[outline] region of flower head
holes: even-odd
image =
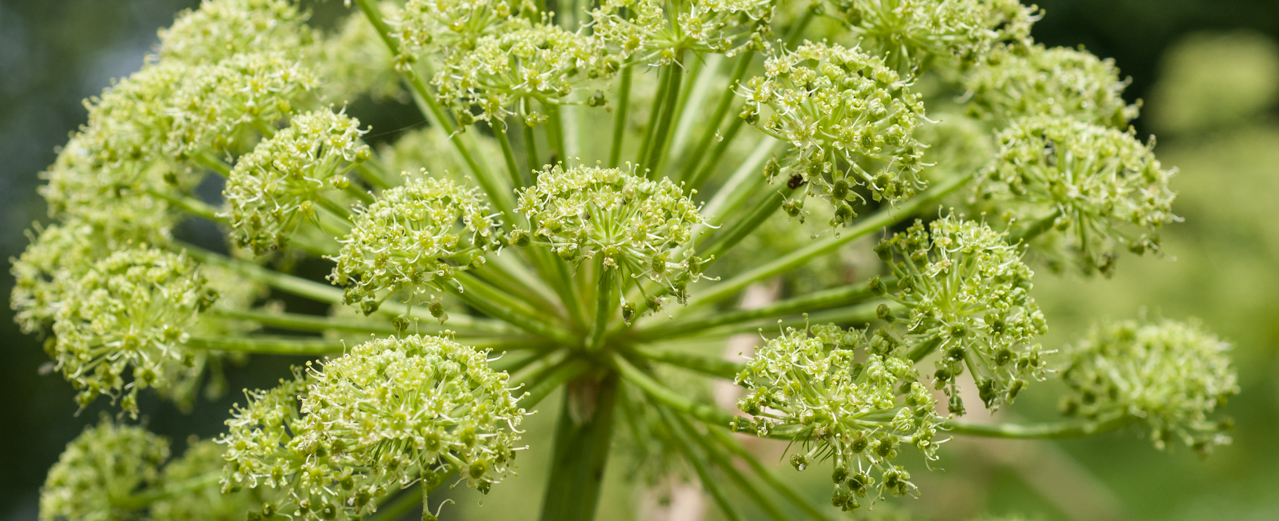
[[[135,415],[137,390],[150,387],[186,407],[191,403],[209,356],[208,352],[188,349],[183,346],[197,321],[197,315],[214,304],[218,296],[192,261],[181,255],[143,247],[139,249],[120,251],[99,261],[67,290],[68,297],[58,309],[54,326],[55,340],[49,348],[59,370],[79,389],[78,400],[83,407],[104,393],[114,399],[123,396],[122,408]]]
[[[681,302],[685,300],[687,284],[700,278],[702,259],[691,254],[692,226],[702,222],[697,204],[666,177],[656,182],[624,170],[581,166],[566,169],[556,166],[539,174],[536,186],[525,189],[520,194],[518,210],[529,218],[531,239],[544,242],[565,260],[574,262],[598,257],[605,269],[620,269],[631,277],[647,277],[669,287]]]
[[[731,56],[745,48],[760,50],[766,46],[765,40],[770,34],[769,22],[773,13],[775,0],[695,0],[682,3],[672,9],[669,4],[651,0],[605,0],[591,13],[594,34],[616,47],[623,58],[634,57],[663,65],[670,64],[676,57],[676,49],[689,49],[701,52],[723,53]]]
[[[803,186],[806,194],[826,198],[835,208],[834,226],[846,225],[856,214],[853,204],[864,204],[866,191],[876,201],[896,202],[910,197],[925,186],[918,176],[924,147],[912,135],[923,110],[919,97],[907,91],[898,73],[883,64],[882,59],[836,45],[805,43],[793,52],[782,51],[765,61],[765,76],[752,78],[741,92],[746,104],[741,116],[759,129],[793,145],[783,164],[771,163],[764,172],[771,180],[781,175],[791,189]],[[787,204],[788,213],[799,215],[803,199]]]
[[[598,40],[568,31],[552,24],[526,24],[496,34],[480,37],[472,49],[445,56],[443,66],[434,79],[441,102],[454,108],[462,124],[478,119],[500,121],[512,112],[510,107],[519,99],[559,99],[569,96],[577,83],[590,79],[606,77],[619,70],[617,62],[609,59],[604,47]],[[480,115],[472,117],[471,107],[479,108]]]
[[[1161,449],[1171,442],[1180,441],[1204,454],[1215,445],[1229,443],[1230,420],[1214,421],[1208,416],[1239,391],[1236,375],[1228,356],[1229,345],[1204,329],[1198,321],[1183,322],[1166,320],[1156,322],[1127,320],[1094,326],[1083,340],[1066,351],[1070,361],[1062,372],[1062,378],[1076,393],[1063,402],[1064,413],[1099,420],[1108,420],[1127,416],[1135,419],[1151,430],[1153,443]]]
[[[789,329],[759,348],[735,381],[750,391],[739,403],[739,408],[753,417],[736,425],[738,430],[752,430],[762,436],[785,433],[805,442],[806,453],[794,453],[791,463],[801,470],[817,458],[833,458],[835,489],[833,503],[847,511],[860,507],[859,497],[910,494],[916,489],[909,481],[909,473],[894,463],[903,445],[914,445],[928,460],[934,459],[939,442],[934,439],[940,419],[934,414],[935,402],[928,388],[920,383],[912,362],[901,353],[874,348],[861,330],[843,330],[831,324],[799,330]]]
[[[896,289],[886,296],[909,310],[903,327],[906,339],[884,334],[880,339],[891,344],[904,342],[923,353],[935,350],[943,355],[936,363],[935,385],[951,394],[951,412],[961,416],[965,411],[956,389],[956,379],[966,368],[972,372],[982,399],[989,409],[1011,401],[1026,387],[1028,378],[1042,378],[1046,368],[1043,352],[1034,337],[1047,333],[1045,319],[1029,292],[1033,273],[1022,261],[1018,248],[1005,242],[1003,235],[982,224],[949,216],[925,225],[918,221],[908,230],[882,242],[876,249],[898,278]],[[892,320],[891,311],[885,306],[880,317]]]
[[[148,518],[154,521],[242,521],[255,518],[255,514],[270,513],[270,505],[274,500],[273,490],[268,487],[262,487],[241,490],[233,493],[223,493],[216,481],[206,481],[208,477],[220,475],[225,464],[224,458],[226,447],[211,440],[201,440],[192,436],[183,455],[169,461],[163,468],[158,483],[180,485],[202,480],[208,484],[182,494],[162,497],[150,505]]]
[[[122,518],[124,514],[111,500],[130,496],[138,489],[156,482],[159,475],[159,467],[169,456],[169,441],[153,434],[142,427],[116,424],[105,416],[97,425],[88,427],[70,443],[50,470],[40,494],[40,519],[44,521],[67,519],[90,521],[108,521]]]
[[[971,110],[979,114],[989,115],[1003,122],[1028,116],[1041,115],[1072,118],[1122,129],[1128,126],[1128,122],[1137,117],[1138,107],[1125,102],[1121,95],[1128,82],[1119,80],[1119,72],[1112,59],[1103,60],[1088,52],[1065,48],[1045,48],[1039,45],[1020,47],[1001,47],[992,53],[985,64],[974,68],[963,81],[971,94]]]
[[[305,220],[321,219],[322,199],[350,186],[349,171],[371,155],[369,147],[358,140],[366,131],[360,129],[358,120],[329,110],[321,110],[296,116],[287,127],[261,143],[251,152],[240,159],[232,171],[224,192],[228,202],[234,237],[243,246],[252,247],[257,254],[284,247],[294,229]],[[349,216],[340,214],[332,217],[344,218]]]
[[[369,341],[273,390],[250,393],[249,405],[237,407],[220,442],[228,446],[224,488],[267,486],[284,491],[274,511],[307,519],[332,519],[339,515],[360,515],[376,509],[373,500],[422,480],[427,485],[437,484],[454,471],[482,493],[507,474],[514,461],[519,423],[525,414],[507,388],[507,374],[490,370],[485,353],[441,337],[408,336]]]
[[[160,30],[160,44],[156,59],[166,61],[178,61],[190,64],[212,64],[237,55],[256,52],[267,49],[287,53],[299,58],[316,37],[306,23],[307,16],[288,0],[203,0],[199,9],[186,11],[178,15],[172,26]]]
[[[969,65],[985,56],[997,44],[1002,42],[1021,43],[1029,38],[1031,26],[1036,19],[1033,8],[1024,6],[1015,0],[966,0],[939,2],[916,2],[896,0],[834,0],[835,7],[830,14],[842,17],[852,32],[861,38],[860,46],[877,55],[886,56],[889,63],[902,72],[927,64],[937,58],[958,60],[964,65]]]
[[[486,253],[500,248],[504,239],[488,205],[476,188],[466,188],[446,179],[420,177],[410,179],[405,185],[383,191],[369,209],[358,212],[352,232],[345,238],[330,280],[346,287],[346,303],[360,305],[370,314],[387,295],[406,288],[421,292],[429,286],[437,287],[454,282],[454,273],[484,265]]]
[[[1126,247],[1136,253],[1159,250],[1159,228],[1176,220],[1170,208],[1176,194],[1168,187],[1173,171],[1163,168],[1152,152],[1154,141],[1144,145],[1135,138],[1134,133],[1072,120],[1048,117],[1036,117],[1016,121],[998,135],[1001,147],[995,159],[982,174],[978,195],[1005,219],[1028,223],[1044,230],[1031,242],[1056,262],[1063,258],[1072,260],[1085,272],[1099,271],[1108,275],[1113,271],[1117,247]]]
[[[404,51],[411,54],[446,53],[471,50],[482,36],[502,33],[511,24],[521,24],[527,18],[537,18],[538,12],[534,2],[527,0],[409,0],[397,17],[395,35],[405,47]],[[401,64],[408,65],[408,56],[401,58]]]

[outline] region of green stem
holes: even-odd
[[[531,410],[556,389],[570,381],[577,378],[590,369],[589,363],[578,357],[569,357],[548,369],[532,376],[523,396],[519,400],[519,406],[527,410]]]
[[[386,179],[387,174],[380,164],[374,160],[360,162],[356,166],[356,170],[369,185],[380,190],[385,190],[390,188],[395,185]]]
[[[734,90],[737,84],[745,75],[755,55],[755,50],[747,50],[741,57],[729,78],[728,88],[718,103],[714,112],[711,117],[706,123],[706,129],[693,151],[680,175],[680,179],[689,182],[692,187],[700,186],[700,183],[694,183],[694,174],[701,163],[707,149],[714,140],[720,125],[730,109],[736,97]]]
[[[618,268],[611,268],[603,266],[601,261],[600,267],[599,280],[596,298],[596,308],[593,322],[590,331],[589,340],[585,348],[589,351],[597,350],[602,347],[610,318],[614,295],[614,290],[617,286]]]
[[[671,417],[676,416],[664,408],[658,407],[657,412],[667,429],[678,443],[679,450],[685,455],[685,459],[692,465],[703,487],[712,498],[728,520],[740,521],[741,517],[732,507],[731,503],[718,485],[718,481],[711,476],[706,464],[694,448],[687,436]]]
[[[513,210],[514,204],[510,197],[509,190],[502,190],[487,168],[482,168],[463,141],[462,136],[441,108],[422,79],[410,68],[401,68],[400,72],[410,84],[418,102],[425,106],[468,166],[475,175],[476,180],[497,208],[502,212],[509,222],[516,222]],[[390,29],[383,19],[379,9],[373,0],[356,0],[357,4],[375,28],[379,35],[393,55],[398,56],[402,54],[399,44],[390,34]]]
[[[657,126],[669,92],[670,78],[672,71],[678,65],[672,64],[662,68],[658,80],[658,89],[649,114],[649,118],[645,128],[645,135],[636,158],[636,167],[642,170],[645,165],[644,161],[648,157],[653,144]]]
[[[331,304],[340,304],[344,302],[343,291],[335,287],[268,269],[253,263],[227,257],[190,244],[178,242],[181,251],[203,263],[221,266],[252,280],[258,281],[278,290],[308,299]],[[448,324],[451,329],[473,330],[499,334],[514,332],[506,323],[463,315],[451,317]],[[385,303],[379,308],[378,313],[390,316],[406,315],[424,320],[435,320],[426,310],[417,307],[413,308],[399,303]]]
[[[759,267],[747,271],[708,289],[690,301],[686,309],[690,309],[724,300],[735,295],[749,284],[789,272],[804,265],[814,258],[834,251],[845,244],[882,228],[905,220],[933,205],[942,198],[972,180],[972,174],[947,179],[896,208],[889,206],[878,211],[836,235],[823,238]]]
[[[489,124],[494,133],[501,148],[509,177],[512,187],[519,189],[528,186],[517,164],[509,137],[506,132],[506,126],[505,121],[500,121],[496,124]]]
[[[530,185],[536,185],[536,181],[538,176],[538,172],[544,164],[540,158],[537,146],[535,130],[534,126],[529,124],[527,118],[522,118],[522,131],[526,161],[528,169],[530,181]]]
[[[321,316],[279,312],[270,312],[263,310],[237,310],[218,307],[212,307],[203,314],[215,317],[254,322],[264,326],[297,331],[320,332],[327,331],[394,335],[399,333],[391,323],[373,320],[350,320]]]
[[[422,496],[417,490],[401,490],[400,493],[388,502],[380,506],[374,514],[365,518],[369,521],[398,521],[411,511],[420,506],[424,509],[427,508]]]
[[[541,512],[542,521],[590,521],[594,518],[610,450],[618,385],[615,375],[607,375],[600,379],[586,376],[570,382],[567,388],[556,431],[550,472]]]
[[[758,308],[712,313],[702,316],[671,320],[648,328],[637,328],[632,334],[637,341],[649,341],[683,336],[716,327],[800,313],[818,311],[857,304],[875,296],[874,292],[866,285],[849,285],[842,287],[829,289],[780,301]],[[886,285],[894,284],[896,279],[891,277],[881,280]]]
[[[727,130],[722,133],[720,140],[707,158],[705,164],[689,182],[689,189],[697,189],[701,187],[720,164],[720,161],[741,129],[744,124],[744,120],[737,116],[730,125]]]
[[[666,364],[715,377],[733,380],[741,371],[745,369],[745,365],[720,358],[715,358],[675,351],[652,349],[633,349],[627,352],[648,360]]]
[[[704,249],[701,254],[702,259],[720,258],[725,253],[754,231],[766,220],[773,215],[796,190],[788,187],[771,191],[765,199],[754,206],[753,210],[745,216],[734,220],[735,224],[728,229],[714,236],[703,244]]]
[[[1124,415],[1104,420],[1081,420],[1046,423],[1019,424],[1007,423],[995,423],[989,424],[968,422],[960,420],[947,420],[943,422],[942,428],[956,434],[1013,439],[1065,439],[1086,437],[1120,429],[1137,422],[1135,417]]]
[[[759,460],[725,429],[710,427],[708,432],[724,447],[744,460],[756,475],[760,477],[763,481],[793,504],[801,509],[811,518],[817,521],[833,521],[813,506],[811,501],[801,496],[791,487],[779,479],[771,472],[761,464]]]
[[[225,179],[230,177],[232,169],[229,165],[220,159],[206,152],[195,156],[196,161],[206,166]]]
[[[563,123],[558,105],[551,103],[543,103],[542,105],[548,116],[547,125],[548,123],[547,131],[548,145],[554,158],[550,164],[556,164],[560,162],[568,162],[568,158],[565,153],[565,148],[563,127]]]
[[[633,365],[620,354],[613,352],[609,360],[612,366],[629,382],[642,390],[654,399],[667,406],[690,415],[702,421],[712,424],[728,427],[735,416],[712,405],[697,402],[685,395],[666,387]]]
[[[801,17],[789,30],[785,38],[785,47],[788,49],[794,49],[802,37],[805,30],[817,13],[816,10],[822,8],[819,3],[815,2],[806,9]]]
[[[621,72],[621,85],[618,104],[616,111],[613,133],[612,145],[608,162],[609,168],[615,168],[619,165],[627,122],[630,95],[633,71],[632,66],[628,65]]]
[[[680,96],[680,86],[683,74],[683,69],[680,56],[670,66],[670,74],[667,80],[663,105],[653,138],[648,157],[643,160],[640,167],[651,168],[648,178],[661,178],[661,166],[665,161],[665,155],[669,142],[670,127]]]
[[[675,419],[686,434],[692,438],[706,453],[715,465],[721,469],[738,487],[747,492],[746,496],[759,507],[771,518],[776,521],[786,521],[787,517],[783,514],[773,501],[741,473],[732,463],[707,437],[699,431],[683,417],[675,415]]]
[[[1051,229],[1056,220],[1061,214],[1060,209],[1055,209],[1047,215],[1030,223],[1027,227],[1014,234],[1010,235],[1008,241],[1013,244],[1025,243],[1030,241],[1046,231]]]
[[[689,136],[695,122],[716,79],[720,65],[726,60],[723,54],[712,54],[705,57],[705,62],[697,73],[697,80],[686,82],[690,87],[688,97],[681,102],[679,112],[680,116],[675,125],[675,132],[672,138],[672,147],[670,155],[675,158],[683,159],[687,157]],[[682,169],[678,180],[685,179]],[[712,127],[719,125],[717,119]]]
[[[566,331],[552,325],[555,318],[543,315],[529,308],[522,303],[499,291],[479,280],[462,273],[457,275],[457,280],[463,286],[457,287],[450,284],[443,284],[447,289],[466,303],[491,317],[501,320],[528,332],[564,344],[573,344],[577,340]]]
[[[756,333],[762,330],[778,332],[788,327],[803,328],[810,324],[819,324],[832,323],[840,325],[865,325],[877,319],[876,311],[880,301],[873,301],[867,303],[813,313],[804,313],[798,316],[793,315],[773,322],[760,322],[736,324],[698,331],[687,336],[724,337],[740,334]],[[889,302],[890,308],[897,304]]]
[[[318,338],[262,337],[194,337],[189,338],[185,345],[192,348],[229,352],[243,352],[255,354],[292,355],[313,356],[341,353],[347,349],[344,343]]]

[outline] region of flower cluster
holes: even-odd
[[[624,170],[579,166],[566,169],[558,166],[539,173],[536,186],[525,189],[519,195],[518,210],[529,218],[531,238],[545,244],[569,263],[599,257],[604,269],[620,269],[631,277],[647,277],[670,289],[680,302],[685,302],[687,285],[701,277],[703,259],[692,254],[692,226],[703,222],[696,203],[666,177],[656,182]]]
[[[345,238],[329,280],[346,288],[345,303],[361,305],[366,314],[374,311],[387,295],[406,288],[418,292],[453,282],[454,272],[479,267],[485,263],[485,254],[501,247],[504,239],[488,205],[475,188],[466,188],[446,179],[422,177],[409,180],[405,185],[384,191],[368,209],[358,213],[351,233]]]
[[[53,328],[55,340],[50,347],[50,354],[57,362],[57,368],[79,391],[77,399],[83,407],[103,393],[115,399],[123,395],[122,408],[136,416],[136,396],[139,389],[151,388],[187,407],[192,402],[209,353],[183,348],[199,313],[213,305],[218,296],[192,261],[185,256],[152,249],[136,249],[117,252],[99,261],[66,291],[70,297],[58,308]]]
[[[1203,454],[1215,445],[1229,442],[1230,420],[1214,421],[1208,416],[1239,391],[1236,376],[1227,354],[1229,346],[1205,329],[1197,321],[1185,322],[1166,320],[1155,322],[1129,320],[1094,326],[1084,339],[1067,351],[1070,361],[1062,373],[1063,379],[1076,393],[1063,402],[1063,413],[1102,421],[1131,418],[1151,429],[1153,443],[1162,450],[1168,442],[1181,441]]]
[[[780,434],[804,441],[806,452],[793,454],[792,464],[801,471],[814,459],[834,459],[834,505],[846,510],[856,509],[869,493],[901,495],[915,491],[908,472],[894,463],[903,445],[913,445],[929,460],[935,459],[939,441],[935,440],[939,419],[934,411],[936,403],[927,387],[920,383],[912,362],[891,343],[869,341],[863,331],[842,329],[831,324],[799,330],[789,329],[759,348],[735,381],[750,390],[737,406],[752,417],[735,424],[736,430],[750,430],[761,436]],[[870,470],[879,470],[878,483]]]
[[[906,339],[884,334],[883,341],[909,343],[915,360],[934,351],[942,353],[936,364],[935,385],[950,395],[950,412],[960,416],[965,409],[958,393],[956,379],[966,368],[971,372],[985,406],[992,409],[1013,401],[1031,378],[1042,378],[1047,368],[1044,353],[1034,337],[1047,333],[1046,320],[1030,295],[1032,271],[1022,262],[1020,249],[1004,242],[1004,236],[983,224],[950,216],[925,224],[917,221],[910,229],[880,243],[875,249],[899,280],[887,297],[909,309],[903,327]],[[879,316],[893,322],[892,311],[885,306]],[[876,292],[888,291],[885,283],[873,285]]]
[[[607,77],[619,69],[618,63],[609,58],[605,48],[597,39],[567,31],[555,25],[525,23],[523,27],[512,27],[502,33],[480,37],[471,50],[448,54],[434,80],[442,105],[452,107],[462,124],[470,124],[475,118],[496,122],[513,113],[510,109],[516,101],[527,99],[560,99],[570,95],[575,84],[588,79]],[[479,116],[472,116],[472,107],[480,110]],[[529,117],[531,123],[539,118]]]
[[[970,110],[977,114],[989,116],[1005,122],[1025,116],[1046,115],[1062,118],[1067,117],[1123,129],[1137,116],[1138,106],[1126,104],[1121,95],[1128,82],[1119,80],[1119,72],[1111,59],[1103,60],[1088,52],[1065,48],[1048,48],[1035,44],[1031,46],[1000,47],[990,54],[985,63],[972,69],[963,82],[971,97]]]
[[[270,496],[273,491],[266,487],[242,490],[234,493],[223,493],[217,481],[222,472],[226,447],[210,440],[199,440],[192,436],[183,455],[168,462],[162,470],[158,484],[191,490],[179,495],[170,495],[160,498],[150,505],[148,518],[154,521],[242,521],[246,519],[255,519],[255,514],[270,513],[269,504],[275,499]]]
[[[203,0],[199,9],[187,11],[179,15],[171,27],[159,30],[160,44],[156,59],[166,61],[179,61],[191,64],[216,63],[233,56],[256,52],[267,49],[290,53],[295,60],[307,52],[316,38],[306,22],[307,16],[287,0]]]
[[[910,93],[897,73],[883,63],[882,59],[836,45],[805,43],[795,51],[776,54],[765,62],[765,76],[750,79],[741,92],[746,104],[741,116],[764,132],[793,145],[784,165],[772,163],[764,171],[771,180],[781,173],[791,189],[806,185],[805,194],[827,198],[835,208],[834,226],[846,225],[856,214],[853,203],[865,204],[864,190],[876,201],[895,202],[912,196],[924,186],[918,176],[924,147],[912,137],[923,108],[918,96]],[[793,215],[800,214],[803,197],[785,207]]]
[[[360,129],[358,120],[326,109],[296,116],[288,126],[260,144],[238,161],[231,173],[224,192],[228,202],[234,239],[242,246],[250,247],[258,254],[285,247],[293,230],[304,220],[319,221],[321,207],[340,219],[349,218],[348,211],[327,198],[335,192],[349,188],[351,180],[345,174],[371,155],[369,147],[359,142],[360,136],[367,132]]]
[[[48,521],[69,519],[87,521],[106,521],[121,519],[122,511],[113,501],[128,497],[140,488],[154,484],[159,477],[159,467],[169,456],[169,441],[153,434],[141,427],[115,424],[105,416],[98,425],[88,427],[68,445],[48,474],[40,495],[40,520]]]
[[[905,0],[833,0],[834,8],[826,13],[840,16],[852,32],[861,38],[860,47],[883,57],[896,69],[904,73],[918,67],[926,67],[934,59],[958,60],[961,67],[974,64],[1001,42],[1020,43],[1029,39],[1030,29],[1036,18],[1033,8],[1025,7],[1015,0],[967,0],[940,2],[924,2]]]
[[[410,56],[432,52],[448,53],[473,49],[482,36],[504,33],[509,24],[518,24],[527,19],[535,19],[539,15],[534,3],[529,0],[409,0],[397,16],[395,36],[405,45],[407,55],[400,58],[402,63],[406,65],[411,62]]]
[[[616,47],[624,59],[632,58],[667,65],[677,58],[677,50],[689,49],[701,52],[723,53],[731,56],[745,48],[760,50],[765,47],[765,39],[770,36],[769,24],[776,2],[772,0],[695,0],[673,4],[650,0],[605,0],[592,13],[594,34]]]
[[[16,281],[11,297],[11,304],[16,313],[15,318],[25,333],[41,331],[51,323],[62,303],[76,295],[68,292],[69,287],[92,267],[94,263],[115,251],[135,248],[142,244],[163,244],[168,241],[165,233],[167,222],[160,214],[143,210],[130,214],[117,215],[120,221],[113,226],[103,227],[73,219],[63,223],[50,225],[33,236],[31,245],[14,261],[11,271]]]
[[[1048,117],[1036,117],[1016,121],[998,135],[1001,147],[994,161],[983,171],[978,196],[1005,220],[1024,222],[1038,234],[1032,242],[1046,252],[1052,260],[1071,259],[1085,272],[1099,271],[1108,275],[1113,272],[1116,246],[1124,246],[1136,253],[1159,250],[1159,228],[1176,220],[1170,208],[1176,194],[1168,187],[1173,171],[1163,168],[1152,152],[1154,142],[1144,145],[1135,138],[1134,133],[1073,120]]]
[[[228,492],[241,487],[271,487],[285,494],[274,506],[274,513],[307,519],[328,519],[374,511],[374,500],[419,481],[426,487],[438,485],[450,472],[456,472],[471,486],[484,493],[510,471],[515,455],[519,424],[525,414],[507,388],[507,374],[490,370],[485,353],[438,336],[408,336],[370,341],[270,391],[251,393],[249,405],[237,407],[220,442],[227,446],[224,487]]]

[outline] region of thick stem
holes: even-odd
[[[627,65],[622,71],[619,99],[616,111],[613,133],[612,145],[608,162],[609,168],[616,168],[620,160],[627,121],[633,70],[633,66]]]
[[[591,521],[594,517],[605,472],[612,437],[618,382],[616,375],[608,374],[601,378],[588,376],[569,382],[556,430],[553,455],[541,515],[542,521]]]
[[[530,377],[524,394],[519,400],[519,405],[526,410],[531,410],[556,389],[570,381],[579,377],[589,369],[590,365],[583,359],[575,357],[569,357],[559,363]]]

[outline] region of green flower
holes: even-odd
[[[591,14],[594,34],[616,48],[623,59],[668,65],[676,59],[677,50],[720,53],[732,56],[746,48],[760,50],[766,46],[765,40],[770,34],[769,22],[772,17],[775,0],[694,0],[673,5],[651,0],[604,0]]]
[[[918,176],[924,147],[912,136],[924,109],[918,95],[909,93],[899,75],[879,59],[857,50],[834,45],[806,43],[793,52],[780,51],[765,62],[765,75],[752,78],[741,91],[746,103],[741,116],[760,130],[793,146],[782,164],[770,163],[764,170],[770,181],[780,176],[790,188],[804,187],[804,194],[826,198],[835,209],[832,226],[848,225],[856,214],[854,205],[864,206],[866,191],[876,201],[898,202],[914,195],[925,186]],[[784,209],[793,216],[801,215],[804,196],[786,203]]]
[[[889,64],[902,73],[918,67],[927,67],[934,59],[957,60],[964,68],[981,59],[996,45],[1004,42],[1016,44],[1029,40],[1031,26],[1037,18],[1032,7],[1025,7],[1015,0],[963,0],[942,2],[899,0],[833,0],[835,7],[828,14],[842,18],[852,33],[861,38],[860,47],[869,52],[886,57]]]
[[[907,344],[916,359],[934,350],[942,355],[936,363],[935,386],[951,395],[950,412],[961,416],[965,411],[957,391],[956,377],[967,369],[972,373],[984,404],[992,409],[1013,401],[1032,378],[1041,380],[1047,367],[1043,351],[1034,338],[1047,332],[1044,316],[1029,294],[1033,272],[1022,262],[1019,248],[1004,242],[1004,236],[983,224],[948,216],[926,225],[918,221],[908,230],[880,243],[876,250],[898,278],[896,288],[885,296],[908,309],[904,322],[897,326],[905,337],[885,333],[876,339],[889,345]],[[891,311],[886,305],[880,309],[880,317],[895,323]]]
[[[934,439],[940,419],[934,414],[935,402],[928,388],[920,383],[912,361],[903,357],[903,352],[883,349],[870,343],[862,331],[845,330],[830,324],[799,330],[790,329],[758,348],[745,369],[737,375],[736,382],[751,391],[737,405],[752,418],[739,421],[734,428],[755,432],[758,436],[783,435],[804,441],[805,452],[792,455],[791,462],[800,471],[817,459],[833,458],[834,505],[850,511],[860,506],[859,497],[908,494],[916,491],[906,471],[894,463],[902,446],[913,445],[929,460],[935,459],[939,442]],[[880,471],[878,483],[871,473],[872,469]]]
[[[166,486],[182,489],[183,493],[167,495],[152,503],[149,510],[149,519],[156,521],[242,521],[264,511],[264,507],[274,501],[271,488],[263,487],[242,490],[232,493],[223,493],[216,478],[221,476],[225,460],[226,447],[211,440],[199,440],[193,436],[189,439],[187,448],[181,457],[173,459],[164,466],[158,482]],[[271,507],[266,506],[265,511],[269,512]]]
[[[1046,48],[1040,45],[1001,47],[991,54],[986,62],[970,71],[963,83],[971,94],[970,109],[974,113],[991,117],[1003,122],[1029,116],[1044,115],[1067,117],[1122,129],[1138,115],[1138,105],[1127,105],[1121,96],[1129,81],[1119,79],[1119,71],[1112,60],[1099,58],[1088,52],[1066,48]]]
[[[605,269],[620,269],[624,275],[622,282],[645,277],[670,289],[681,303],[687,299],[687,286],[701,277],[702,259],[692,254],[692,226],[703,221],[698,205],[666,177],[656,182],[623,170],[581,166],[565,169],[557,166],[539,173],[536,186],[525,189],[519,194],[518,211],[527,216],[530,224],[527,234],[535,241],[548,246],[563,259],[573,263],[597,258]]]
[[[1182,322],[1167,320],[1151,322],[1142,319],[1094,325],[1086,337],[1065,352],[1070,361],[1062,371],[1062,378],[1075,393],[1063,402],[1063,412],[1096,420],[1111,420],[1124,417],[1132,418],[1149,429],[1155,446],[1162,449],[1170,442],[1180,441],[1204,455],[1214,446],[1229,443],[1230,420],[1213,421],[1208,416],[1239,391],[1236,375],[1228,356],[1229,345],[1204,329],[1198,321]]]
[[[115,424],[105,416],[97,425],[88,427],[70,443],[50,470],[40,494],[40,519],[45,521],[62,520],[97,521],[110,521],[129,518],[128,513],[114,503],[156,482],[159,475],[159,467],[169,456],[169,444],[167,439],[155,435],[141,427]]]
[[[152,388],[186,408],[190,407],[205,367],[211,356],[207,351],[184,348],[199,313],[213,305],[218,296],[192,261],[182,255],[151,249],[142,244],[140,249],[120,251],[100,260],[65,292],[69,296],[58,309],[53,329],[56,338],[49,348],[59,370],[79,391],[77,399],[84,407],[103,394],[122,401],[122,408],[133,415],[137,414],[136,396],[139,389]]]
[[[265,486],[283,490],[285,497],[274,506],[277,513],[309,519],[332,519],[339,516],[356,516],[375,511],[374,500],[419,481],[428,487],[437,485],[452,471],[483,493],[509,473],[515,454],[519,424],[525,414],[507,388],[507,374],[489,369],[486,354],[443,337],[411,336],[373,340],[357,346],[344,356],[326,362],[271,391],[249,393],[249,405],[237,407],[220,442],[228,446],[224,489]]]
[[[358,140],[367,131],[359,129],[359,120],[327,110],[321,110],[296,116],[287,127],[256,146],[252,152],[242,157],[232,171],[224,192],[228,202],[234,238],[241,246],[250,247],[258,254],[285,247],[293,231],[305,220],[318,222],[321,217],[347,219],[349,211],[326,198],[350,186],[349,171],[370,156],[370,148]],[[321,215],[321,208],[328,212]]]
[[[412,289],[414,294],[456,283],[454,273],[482,266],[486,260],[486,253],[497,250],[505,240],[491,210],[477,189],[463,187],[447,179],[419,177],[410,179],[405,185],[384,191],[368,209],[358,213],[351,233],[343,241],[342,250],[334,260],[337,264],[329,278],[335,284],[346,287],[345,303],[361,305],[366,314],[372,312],[390,294],[403,289]]]
[[[1170,208],[1175,195],[1168,185],[1174,171],[1164,168],[1153,154],[1154,140],[1145,145],[1136,140],[1134,133],[1077,121],[1047,117],[1036,117],[1017,121],[998,135],[1001,147],[995,159],[981,174],[978,198],[1006,221],[1022,222],[1036,234],[1031,243],[1059,267],[1062,259],[1072,261],[1085,272],[1113,273],[1117,247],[1126,247],[1137,254],[1159,250],[1159,229],[1177,220]]]
[[[179,14],[172,26],[160,30],[160,43],[156,59],[163,61],[178,61],[190,64],[213,64],[234,56],[268,50],[290,54],[296,58],[307,52],[315,39],[313,32],[306,24],[308,16],[286,0],[203,0],[199,9],[186,11]]]
[[[432,53],[447,53],[472,50],[480,38],[486,35],[501,34],[511,24],[521,24],[525,18],[534,19],[538,18],[538,10],[534,3],[528,0],[409,0],[394,21],[395,35],[404,47],[405,56],[400,57],[400,67],[407,67],[416,55]]]

